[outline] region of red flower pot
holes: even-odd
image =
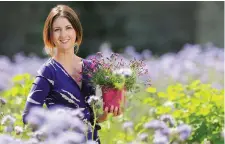
[[[107,107],[110,109],[111,106],[114,106],[114,108],[116,107],[121,108],[122,104],[125,102],[125,98],[124,95],[125,89],[117,90],[119,89],[110,88],[102,87],[103,103],[103,107],[104,111],[106,106]]]

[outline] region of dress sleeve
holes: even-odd
[[[27,95],[27,99],[24,111],[23,112],[23,116],[22,114],[23,119],[23,123],[26,124],[27,124],[27,117],[29,113],[30,110],[35,107],[42,107],[44,103],[46,98],[49,94],[51,92],[51,88],[53,84],[52,75],[50,70],[51,69],[46,66],[45,66],[40,69],[39,68],[38,74],[35,79],[33,83],[28,96]]]

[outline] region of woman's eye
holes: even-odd
[[[72,27],[67,27],[67,29],[72,29]]]
[[[57,32],[55,31],[59,31],[59,29],[55,29],[54,31]]]

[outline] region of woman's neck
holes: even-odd
[[[66,51],[64,52],[60,52],[56,54],[53,58],[54,59],[60,63],[62,65],[67,68],[72,66],[74,63],[78,64],[78,61],[79,63],[81,58],[76,55],[75,54],[71,52],[66,52]]]

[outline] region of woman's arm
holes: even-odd
[[[46,69],[46,67],[43,72],[42,70],[42,75],[36,76],[36,77],[33,83],[26,102],[25,109],[24,109],[22,117],[23,117],[23,123],[26,124],[27,124],[27,117],[31,109],[35,107],[42,107],[44,103],[46,98],[49,94],[51,87],[50,83],[46,77],[47,77],[46,73],[48,73]]]

